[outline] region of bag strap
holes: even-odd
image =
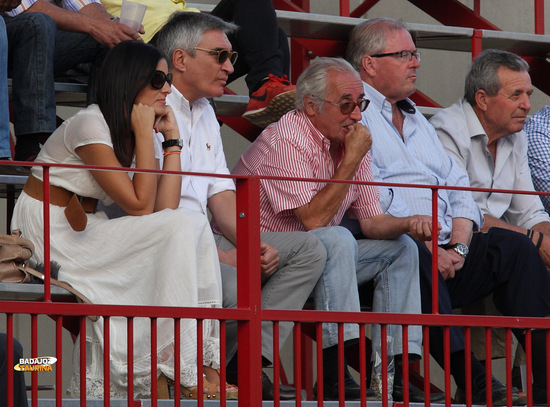
[[[50,278],[51,284],[62,288],[72,293],[76,297],[78,302],[89,304],[93,304],[86,296],[77,290],[72,287],[69,283],[62,281],[57,280],[51,277]],[[38,278],[43,282],[45,278],[44,274],[37,271],[27,266],[17,265],[18,269],[26,274],[30,274]],[[95,322],[98,320],[98,316],[94,315],[89,315],[87,316],[91,321]]]

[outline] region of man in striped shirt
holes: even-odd
[[[326,247],[327,259],[325,270],[313,292],[316,309],[335,311],[360,311],[357,286],[374,280],[373,310],[379,312],[420,313],[417,254],[413,241],[403,233],[409,233],[419,240],[430,239],[432,235],[431,217],[425,216],[414,216],[399,218],[383,214],[380,207],[378,189],[371,185],[345,182],[373,182],[370,166],[370,134],[367,128],[358,123],[361,117],[360,113],[367,105],[359,76],[352,66],[343,59],[317,58],[298,79],[296,109],[283,116],[280,121],[268,127],[241,157],[234,170],[235,174],[298,178],[303,180],[261,180],[260,193],[261,231],[308,231],[317,236]],[[323,324],[323,332],[325,396],[337,397],[337,329],[335,324]],[[352,217],[359,220],[362,232],[366,238],[356,241],[348,230],[338,226],[347,210]],[[421,355],[421,327],[409,327],[409,350],[412,355]],[[388,335],[393,338],[391,353],[398,355],[402,353],[401,327],[389,326]],[[358,398],[360,394],[350,377],[346,381],[346,399]],[[349,341],[358,336],[357,327],[345,325],[345,339]],[[376,325],[373,329],[373,343],[375,347],[380,345],[380,327]]]
[[[454,308],[463,307],[493,292],[493,302],[503,315],[543,317],[550,315],[550,275],[535,246],[525,234],[494,227],[484,233],[473,233],[482,227],[484,217],[469,191],[444,189],[448,186],[469,187],[468,176],[445,151],[433,127],[415,107],[409,97],[416,89],[416,71],[420,66],[420,55],[410,34],[404,24],[389,18],[372,19],[357,26],[352,31],[348,48],[348,59],[359,72],[363,81],[363,90],[371,102],[369,109],[363,112],[362,123],[368,126],[373,135],[372,152],[374,179],[380,182],[437,185],[438,217],[442,229],[438,237],[439,248],[437,255],[440,274],[438,284],[439,314],[452,314]],[[400,217],[411,213],[432,214],[432,190],[424,188],[396,188],[380,188],[382,204],[386,212]],[[466,399],[464,336],[460,327],[450,327],[450,370],[459,390],[458,401],[463,403]],[[432,313],[431,267],[432,263],[431,243],[417,242],[419,250],[422,312]],[[471,373],[472,383],[472,401],[476,404],[486,402],[486,374],[484,366],[472,355]],[[444,365],[444,331],[442,327],[431,327],[430,332],[430,352],[440,365]],[[546,402],[546,369],[534,370],[534,382],[541,390],[534,393],[536,403]],[[492,378],[492,401],[494,405],[507,404],[506,386]],[[534,364],[535,359],[545,365],[544,332],[533,336]],[[517,389],[513,389],[513,402],[518,400]],[[523,335],[516,332],[519,340],[524,341]]]

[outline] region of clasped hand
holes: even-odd
[[[131,121],[132,131],[137,135],[139,129],[152,129],[163,134],[165,140],[172,139],[179,139],[179,133],[176,120],[172,110],[170,106],[166,106],[165,109],[164,114],[156,116],[155,111],[153,107],[139,103],[134,105],[131,116]]]

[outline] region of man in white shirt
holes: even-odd
[[[214,112],[206,98],[221,96],[236,57],[226,35],[237,27],[209,14],[179,12],[174,14],[157,35],[156,44],[167,56],[173,75],[172,92],[167,99],[175,114],[182,139],[182,171],[229,174],[225,160],[219,126]],[[312,291],[325,266],[326,252],[323,246],[315,236],[304,232],[285,233],[263,233],[261,246],[262,252],[262,308],[285,309],[301,309]],[[216,236],[220,261],[222,265],[223,307],[235,307],[237,298],[236,263],[236,194],[233,180],[213,177],[183,177],[180,207],[211,213],[217,229],[222,233]],[[264,366],[273,362],[273,329],[270,321],[262,324],[262,351]],[[237,348],[236,321],[227,321],[227,360],[231,359]],[[273,387],[264,373],[263,380],[263,399],[273,399]],[[291,331],[292,323],[281,323],[279,328],[281,347]],[[294,398],[294,390],[281,388],[280,399]]]
[[[438,112],[430,121],[446,151],[468,175],[470,186],[478,188],[530,191],[534,191],[527,155],[527,136],[522,129],[531,106],[530,97],[533,91],[529,74],[529,65],[518,55],[503,50],[487,49],[477,56],[466,78],[464,97],[451,106]],[[536,195],[497,193],[490,191],[473,191],[472,195],[484,216],[484,224],[480,231],[487,231],[492,227],[508,229],[527,235],[535,245],[547,266],[550,266],[550,238],[543,238],[550,233],[550,217],[544,209],[540,198]],[[490,296],[463,309],[466,314],[498,314]],[[492,329],[492,357],[505,357],[504,329]],[[472,333],[472,348],[481,359],[485,359],[485,337],[483,328],[473,328]]]
[[[527,136],[522,129],[531,106],[530,97],[533,91],[529,74],[529,66],[521,57],[506,51],[489,49],[482,52],[475,60],[466,78],[464,98],[437,113],[430,121],[445,149],[467,173],[472,187],[511,190],[534,191],[527,156]],[[489,191],[474,191],[472,196],[484,214],[484,224],[481,230],[485,231],[494,226],[512,230],[528,235],[536,246],[546,264],[550,267],[550,236],[544,240],[545,234],[550,234],[550,217],[545,211],[539,197],[534,195],[496,193]]]

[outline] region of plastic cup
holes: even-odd
[[[135,31],[139,31],[147,6],[133,1],[127,0],[123,0],[121,8],[120,23],[124,24],[130,27]]]

